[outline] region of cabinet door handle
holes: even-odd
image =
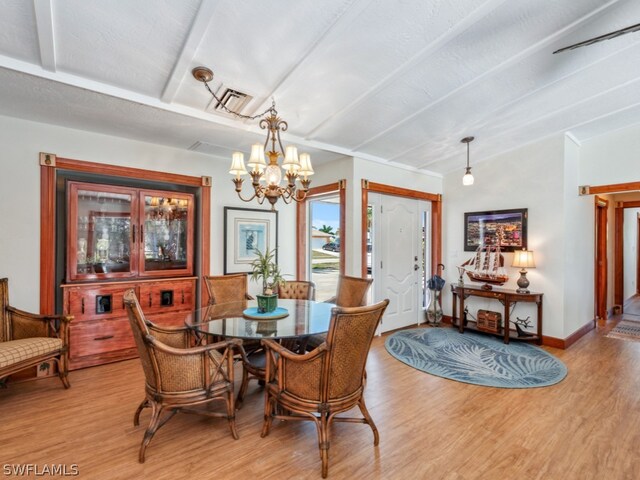
[[[185,299],[184,288],[181,292],[182,305],[183,304],[185,303]]]
[[[136,240],[136,227],[134,224],[132,227],[132,243],[135,244]]]
[[[143,225],[140,225],[140,242],[143,243],[144,243],[144,230]]]
[[[102,341],[107,340],[115,337],[113,336],[115,335],[104,335],[106,336],[96,337],[95,336],[94,341]]]
[[[84,314],[85,312],[85,300],[83,297],[81,300],[81,313]]]
[[[153,306],[152,305],[152,294],[150,293],[149,292],[148,297],[149,307]]]

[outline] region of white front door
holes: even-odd
[[[431,256],[425,254],[429,249],[429,223],[430,203],[406,198],[378,194],[373,200],[374,206],[374,241],[373,245],[374,255],[374,286],[376,302],[389,297],[390,303],[382,320],[380,332],[384,332],[420,323],[422,319],[424,271],[430,271],[430,266],[422,260]]]

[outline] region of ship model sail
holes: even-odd
[[[505,283],[509,278],[504,269],[504,258],[500,250],[500,245],[495,246],[479,246],[474,256],[461,265],[465,270],[467,275],[471,281],[480,282],[488,284],[501,285]]]

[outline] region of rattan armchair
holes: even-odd
[[[278,298],[283,299],[315,300],[315,291],[316,287],[314,282],[306,281],[287,281],[277,287]]]
[[[372,428],[375,446],[379,444],[379,435],[376,427],[366,408],[363,394],[365,386],[364,379],[365,364],[373,337],[389,301],[385,300],[372,306],[345,308],[334,307],[326,341],[313,351],[303,355],[295,354],[273,340],[265,339],[263,343],[267,349],[266,378],[270,379],[265,391],[265,415],[261,437],[268,435],[273,419],[313,421],[317,427],[323,479],[328,475],[329,434],[332,422],[337,421],[366,423]],[[336,416],[356,406],[360,408],[363,418],[341,417]]]
[[[338,280],[337,291],[337,295],[325,301],[328,303],[334,303],[340,307],[354,307],[366,305],[367,301],[367,293],[373,281],[373,278],[361,278],[348,276],[341,274]]]
[[[5,379],[10,375],[38,365],[44,362],[56,362],[58,369],[58,375],[65,388],[69,388],[68,371],[69,338],[68,324],[74,318],[70,316],[46,315],[39,315],[26,312],[10,306],[8,295],[8,279],[3,277],[0,281],[0,385],[4,385]]]
[[[205,276],[203,277],[209,296],[209,304],[215,304],[244,301],[254,299],[248,293],[248,275],[245,273],[217,276]]]
[[[227,418],[233,439],[238,439],[235,424],[233,350],[241,343],[237,339],[189,348],[181,347],[189,340],[185,331],[155,328],[151,331],[133,290],[129,290],[124,297],[125,305],[145,376],[145,399],[139,406],[134,415],[134,426],[139,425],[139,418],[143,409],[152,408],[151,418],[143,438],[139,453],[139,462],[144,463],[146,449],[157,430],[178,412],[196,413],[214,417]],[[209,410],[191,408],[217,400],[224,400],[226,407],[225,412],[214,412]],[[171,346],[160,341],[159,337],[175,345]],[[160,417],[166,412],[165,418]]]

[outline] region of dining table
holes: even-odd
[[[332,311],[336,304],[298,299],[278,299],[278,308],[286,310],[286,315],[280,318],[274,319],[265,318],[257,319],[246,314],[247,310],[257,308],[257,300],[249,300],[209,305],[203,307],[185,315],[185,325],[202,335],[227,338],[237,338],[245,340],[260,340],[264,338],[269,338],[287,343],[286,340],[296,340],[304,345],[306,339],[311,336],[326,333],[329,328]]]

